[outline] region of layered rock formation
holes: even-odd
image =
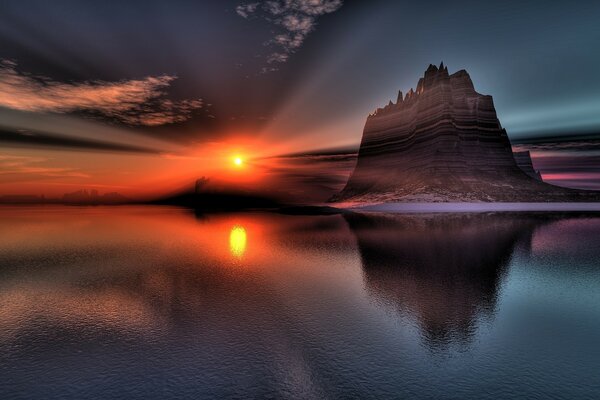
[[[597,195],[552,186],[531,178],[517,166],[506,131],[502,127],[496,113],[492,97],[477,93],[468,73],[463,69],[451,75],[443,64],[438,67],[430,65],[417,85],[416,90],[411,89],[405,96],[399,93],[397,102],[378,109],[367,118],[356,166],[346,186],[333,201],[374,202],[401,202],[412,201],[427,202],[460,201],[568,201],[597,199]]]

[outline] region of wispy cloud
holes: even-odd
[[[50,167],[39,165],[50,160],[40,157],[13,156],[5,155],[0,155],[0,175],[33,175],[52,178],[89,178],[90,176],[74,168],[56,167]]]
[[[80,111],[103,115],[129,125],[137,125],[154,126],[182,122],[192,117],[193,111],[204,107],[201,99],[174,101],[166,98],[166,90],[177,77],[171,75],[153,76],[140,79],[111,82],[97,80],[74,83],[59,82],[47,77],[31,75],[18,70],[15,62],[3,60],[0,63],[0,106],[23,111],[65,113]]]
[[[544,155],[544,157],[551,155],[554,157],[574,157],[596,155],[600,154],[600,134],[594,132],[592,133],[573,134],[567,133],[550,136],[530,137],[511,139],[513,151],[530,151],[538,156]]]
[[[256,11],[259,5],[259,3],[247,3],[249,4],[244,4],[236,6],[236,13],[242,17],[247,18]]]
[[[266,172],[277,184],[278,190],[290,194],[294,199],[301,198],[307,201],[322,202],[327,200],[342,189],[354,167],[357,157],[356,148],[341,149],[327,149],[316,151],[279,155],[265,158]]]
[[[600,190],[600,136],[596,133],[578,135],[566,134],[554,136],[529,138],[520,139],[512,148],[517,151],[528,150],[532,152],[532,160],[535,169],[541,172],[544,181],[560,186],[583,189]]]
[[[248,19],[254,17],[263,19],[276,26],[280,29],[273,38],[265,44],[277,48],[267,58],[267,64],[273,64],[284,63],[288,61],[290,56],[301,47],[309,33],[315,29],[317,18],[323,15],[335,12],[343,5],[343,0],[274,0],[241,4],[235,8],[239,16]],[[278,69],[272,65],[263,68],[263,72],[274,71]]]
[[[123,143],[69,136],[45,132],[31,131],[18,131],[6,129],[0,127],[0,144],[5,146],[22,147],[56,147],[64,149],[80,151],[101,151],[120,152],[137,153],[158,154],[162,152],[158,149],[155,149],[134,144]]]

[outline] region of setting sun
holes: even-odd
[[[235,157],[233,161],[236,166],[240,166],[244,163],[243,162],[242,158],[238,157]]]

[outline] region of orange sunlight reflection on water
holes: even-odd
[[[246,250],[247,242],[247,234],[245,229],[241,226],[236,225],[231,229],[229,241],[230,249],[231,254],[236,258],[241,259],[244,255]]]

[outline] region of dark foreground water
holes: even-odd
[[[0,399],[135,399],[274,398],[305,399],[393,398],[422,399],[600,398],[600,218],[579,215],[485,214],[378,216],[288,216],[273,214],[233,214],[198,216],[179,209],[143,207],[133,208],[4,208],[0,208]]]

